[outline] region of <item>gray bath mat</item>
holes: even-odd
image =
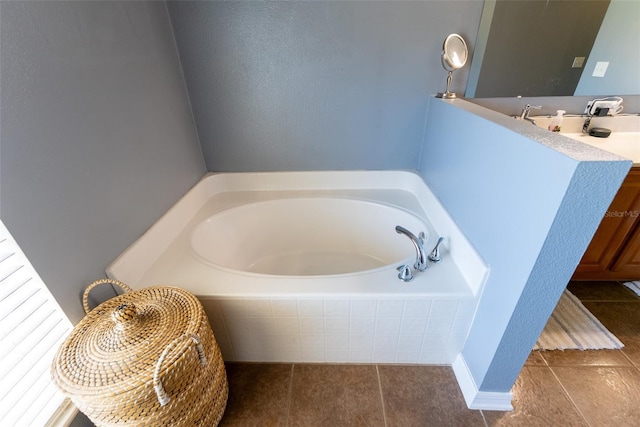
[[[621,342],[596,319],[573,294],[565,290],[533,350],[554,350],[577,349],[583,350],[594,349],[618,349],[624,346]]]

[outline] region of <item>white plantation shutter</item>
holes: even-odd
[[[50,368],[54,355],[61,343],[72,330],[72,325],[43,282],[2,222],[0,220],[0,426],[45,426],[60,407],[69,407],[68,402],[51,381]]]

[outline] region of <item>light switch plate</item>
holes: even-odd
[[[592,76],[595,77],[604,77],[608,67],[609,63],[610,62],[600,62],[600,61],[596,63]]]

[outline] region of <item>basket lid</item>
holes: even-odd
[[[52,365],[52,376],[60,389],[70,395],[89,395],[118,394],[149,383],[152,379],[155,364],[167,345],[183,334],[197,334],[206,318],[203,309],[196,297],[183,289],[157,286],[122,294],[103,303],[87,314],[76,326],[58,350]],[[182,348],[172,352],[173,357],[165,359],[168,366],[188,350],[188,341]]]

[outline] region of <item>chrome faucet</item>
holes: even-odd
[[[537,125],[536,124],[535,120],[534,120],[529,117],[530,111],[532,109],[540,109],[543,107],[541,106],[535,106],[528,104],[527,103],[525,107],[522,111],[519,117],[520,120],[528,121],[532,123],[533,125]]]
[[[426,271],[428,267],[427,262],[427,253],[424,248],[423,244],[425,240],[425,234],[422,232],[420,232],[418,237],[403,227],[399,226],[396,226],[395,229],[397,233],[406,235],[410,239],[414,246],[416,250],[416,260],[413,267],[418,271]]]

